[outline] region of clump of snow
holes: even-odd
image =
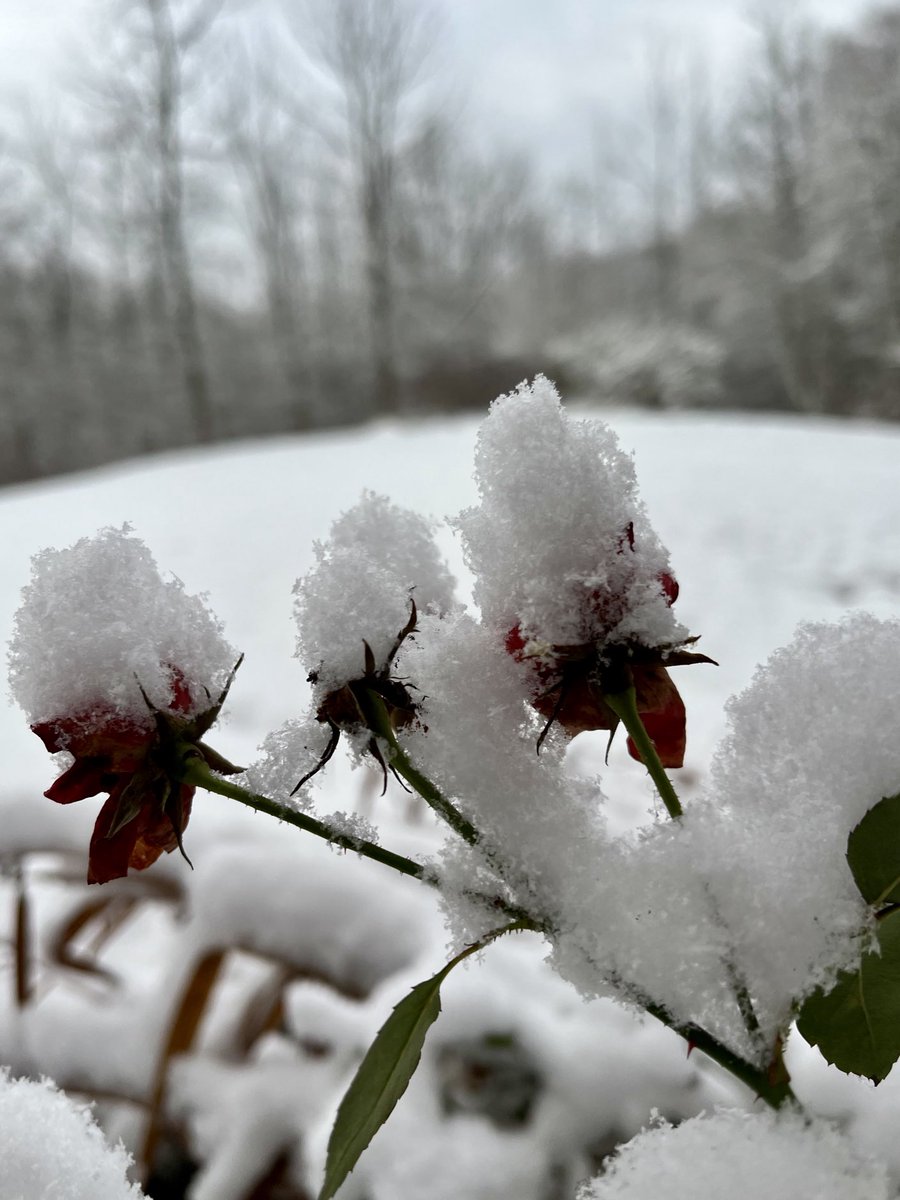
[[[594,783],[566,778],[562,768],[563,734],[550,734],[539,757],[535,751],[538,725],[525,701],[527,694],[522,667],[509,656],[492,630],[463,615],[445,618],[424,618],[416,641],[404,647],[398,662],[398,672],[416,677],[423,696],[420,725],[401,734],[403,744],[415,764],[462,810],[484,837],[476,851],[457,853],[454,838],[442,871],[445,893],[462,902],[471,891],[484,893],[493,872],[518,902],[562,924],[559,900],[566,880],[592,880],[601,868],[606,833],[601,812],[602,795]],[[466,908],[451,900],[458,922],[456,933],[470,940],[484,930],[467,926]],[[496,911],[487,918],[496,926]]]
[[[677,1022],[699,1024],[750,1061],[768,1062],[772,1046],[747,1032],[735,999],[729,967],[732,951],[728,931],[720,920],[699,864],[690,817],[681,822],[664,821],[641,832],[635,839],[622,838],[605,846],[595,846],[597,861],[593,879],[585,875],[563,879],[559,902],[567,921],[554,941],[551,961],[561,976],[574,984],[585,997],[615,995],[642,1008],[649,1001],[662,1005]]]
[[[464,538],[467,562],[476,577],[475,596],[487,624],[505,633],[518,624],[535,654],[544,645],[635,642],[655,648],[683,641],[687,632],[676,621],[661,588],[660,576],[670,571],[668,556],[649,524],[638,496],[633,460],[621,450],[614,433],[600,422],[568,418],[553,383],[542,376],[495,401],[479,431],[475,462],[481,505],[464,511],[454,522]]]
[[[223,845],[209,850],[197,864],[192,879],[193,926],[199,947],[240,946],[259,954],[279,959],[350,990],[366,990],[419,954],[431,933],[428,918],[409,896],[423,885],[369,861],[341,862],[342,850],[329,850],[320,840],[292,830],[284,843],[266,838],[258,844]]]
[[[429,523],[416,513],[392,504],[386,497],[366,492],[359,503],[334,522],[328,541],[315,543],[316,564],[295,586],[295,610],[298,626],[297,656],[317,677],[316,697],[321,697],[364,673],[364,640],[371,647],[377,668],[383,666],[399,634],[409,620],[413,597],[420,613],[449,611],[453,604],[454,581],[437,550]]]
[[[349,839],[358,846],[366,842],[373,843],[378,843],[378,830],[369,820],[357,813],[338,810],[319,818],[338,836]]]
[[[470,942],[498,924],[498,912],[472,898],[498,896],[549,922],[553,966],[587,997],[613,996],[639,1004],[644,998],[663,1005],[679,1020],[705,1022],[728,1044],[753,1058],[763,1053],[745,1031],[731,990],[725,961],[731,947],[697,864],[690,823],[660,823],[635,840],[609,838],[603,812],[605,799],[597,781],[567,777],[563,765],[564,736],[551,733],[539,757],[535,751],[537,725],[524,699],[523,668],[506,653],[495,634],[468,616],[423,619],[420,637],[402,651],[397,669],[414,674],[424,694],[420,726],[399,735],[413,762],[461,809],[483,836],[474,849],[450,834],[441,862],[442,891],[455,943]]]
[[[221,626],[200,597],[188,595],[178,578],[163,579],[149,550],[125,525],[120,529],[108,528],[63,550],[47,549],[33,557],[31,583],[25,587],[9,650],[11,693],[33,724],[62,717],[82,718],[89,726],[92,711],[111,711],[137,725],[152,725],[152,718],[140,689],[161,709],[170,706],[178,671],[190,693],[192,713],[202,711],[217,697],[238,655],[222,636]]]
[[[723,1111],[690,1119],[674,1128],[663,1121],[640,1134],[617,1152],[601,1175],[579,1191],[578,1200],[720,1200],[819,1200],[887,1200],[890,1194],[885,1166],[863,1157],[835,1127],[822,1120],[809,1121],[797,1113]]]
[[[122,1146],[109,1147],[86,1106],[79,1106],[49,1081],[12,1080],[6,1070],[0,1068],[0,1194],[7,1200],[130,1200],[137,1200],[145,1194],[125,1177],[132,1160]]]
[[[187,1124],[191,1150],[204,1165],[190,1184],[190,1200],[242,1200],[264,1185],[264,1180],[281,1159],[288,1158],[288,1176],[299,1184],[302,1176],[302,1140],[326,1102],[335,1101],[346,1076],[346,1058],[308,1059],[284,1039],[276,1036],[258,1042],[251,1062],[239,1064],[224,1063],[198,1057],[177,1062],[172,1073],[170,1106],[174,1114]]]
[[[698,867],[709,880],[744,973],[749,980],[765,1024],[774,1030],[789,1019],[792,1003],[858,962],[869,917],[845,858],[849,832],[881,798],[900,793],[900,744],[895,718],[900,709],[900,623],[857,613],[838,623],[801,627],[794,640],[759,668],[749,688],[728,704],[730,730],[714,759],[708,801],[697,811]]]
[[[836,625],[809,626],[759,670],[751,687],[729,705],[731,731],[715,758],[709,792],[677,823],[664,822],[631,839],[593,843],[599,866],[593,879],[585,872],[558,873],[558,909],[564,918],[552,954],[557,969],[586,995],[605,995],[617,980],[623,995],[660,1002],[678,1021],[694,1020],[747,1058],[764,1066],[798,1002],[843,969],[855,966],[869,935],[870,917],[845,860],[848,833],[880,798],[900,792],[900,744],[885,714],[900,711],[900,624],[861,614]],[[745,1030],[733,995],[733,979],[741,979],[751,995],[761,1031],[754,1037]],[[571,848],[573,867],[585,850]]]
[[[246,770],[241,782],[252,791],[266,795],[301,811],[308,811],[310,804],[308,789],[318,776],[313,776],[298,793],[293,792],[299,781],[317,766],[328,745],[330,732],[326,725],[317,721],[314,714],[310,713],[305,718],[288,720],[268,735],[260,747],[261,756]]]
[[[845,861],[848,832],[881,797],[900,791],[900,745],[883,713],[900,710],[900,624],[857,615],[838,626],[809,627],[761,669],[751,689],[731,705],[732,732],[717,757],[711,794],[677,823],[664,821],[631,838],[610,839],[603,823],[601,793],[590,782],[567,779],[561,767],[560,740],[550,737],[540,758],[534,752],[535,726],[523,699],[522,667],[506,654],[497,635],[468,616],[423,619],[419,638],[401,651],[397,669],[414,675],[423,693],[421,725],[400,735],[413,761],[451,798],[484,836],[474,851],[450,837],[441,870],[455,938],[470,941],[496,920],[496,913],[472,903],[473,895],[501,896],[550,921],[554,966],[586,996],[616,995],[663,1005],[678,1022],[696,1021],[749,1060],[765,1065],[798,1000],[859,958],[869,917]],[[756,1007],[761,1032],[748,1032],[735,1000],[734,978],[744,980]]]

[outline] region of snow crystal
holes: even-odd
[[[476,577],[475,596],[486,622],[505,633],[518,624],[537,652],[542,645],[573,645],[599,639],[609,643],[637,642],[654,648],[682,641],[687,633],[675,620],[661,588],[660,576],[669,572],[668,555],[650,527],[638,496],[633,461],[620,448],[614,433],[600,422],[568,418],[553,384],[539,375],[532,385],[522,384],[516,391],[495,401],[479,432],[475,463],[481,505],[464,511],[455,521],[464,538],[467,562]]]
[[[278,800],[279,802],[302,811],[308,811],[310,804],[308,790],[318,776],[313,776],[297,794],[292,794],[298,782],[318,765],[328,744],[330,731],[327,726],[317,721],[313,713],[302,719],[291,719],[268,735],[260,747],[261,757],[249,767],[242,778],[242,783],[251,790]]]
[[[378,830],[372,823],[358,813],[348,813],[340,810],[320,817],[323,823],[333,830],[335,835],[352,840],[357,846],[366,842],[377,843],[378,839]]]
[[[750,688],[729,703],[730,732],[716,754],[707,803],[696,811],[699,868],[708,878],[765,1023],[772,1032],[789,1019],[792,1003],[858,960],[869,918],[846,861],[847,838],[851,830],[881,798],[900,792],[900,749],[895,718],[900,709],[900,624],[857,613],[838,624],[808,625],[758,670]]]
[[[693,1118],[674,1128],[663,1122],[637,1136],[612,1157],[603,1175],[579,1190],[578,1200],[719,1200],[724,1196],[738,1200],[889,1200],[886,1168],[863,1157],[836,1128],[823,1121],[809,1121],[795,1113],[723,1111]]]
[[[417,514],[389,503],[387,498],[366,491],[358,504],[334,522],[328,542],[315,544],[316,565],[296,584],[295,612],[298,624],[297,656],[317,677],[318,698],[364,673],[364,640],[371,647],[378,667],[382,666],[409,618],[412,597],[420,613],[449,611],[453,603],[454,580],[439,556],[428,522]]]
[[[167,708],[173,701],[173,670],[180,672],[190,690],[193,713],[203,710],[219,693],[238,655],[223,639],[220,625],[200,597],[188,595],[178,579],[163,580],[148,548],[124,526],[120,529],[109,528],[64,550],[46,549],[32,559],[32,581],[25,588],[9,652],[11,692],[33,724],[65,716],[90,718],[91,710],[110,709],[137,724],[150,726],[153,720],[139,688],[160,708]]]
[[[49,1081],[12,1080],[5,1070],[0,1069],[0,1194],[6,1200],[35,1200],[45,1197],[55,1200],[136,1200],[144,1194],[137,1185],[127,1182],[126,1173],[132,1160],[122,1146],[109,1147],[86,1106],[79,1106]]]

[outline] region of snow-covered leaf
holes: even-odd
[[[317,1200],[330,1200],[336,1193],[378,1130],[388,1118],[407,1087],[418,1065],[427,1032],[440,1014],[440,988],[447,975],[461,961],[482,949],[497,937],[518,927],[514,925],[497,931],[464,949],[433,977],[419,984],[396,1006],[371,1045],[340,1105],[328,1144],[325,1179]]]
[[[851,832],[848,842],[847,859],[861,893],[868,903],[879,907],[888,904],[900,903],[900,792],[877,803]]]
[[[826,993],[820,989],[807,999],[799,1014],[798,1029],[807,1041],[817,1046],[827,1061],[846,1073],[862,1075],[877,1083],[885,1078],[900,1055],[900,909],[890,913],[881,920],[878,927],[879,949],[865,954],[857,971],[842,972],[833,988]]]

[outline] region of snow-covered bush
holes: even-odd
[[[608,402],[630,403],[653,408],[699,408],[720,406],[722,399],[725,352],[719,341],[706,331],[685,324],[622,318],[610,318],[560,339],[550,349],[559,362],[565,362],[574,384],[582,392],[598,395]]]
[[[14,691],[47,749],[72,756],[46,794],[60,804],[108,792],[89,851],[89,881],[114,880],[180,847],[196,788],[231,798],[368,859],[365,870],[391,870],[439,894],[454,947],[450,962],[402,998],[375,1037],[341,1102],[327,1147],[305,1098],[311,1086],[336,1097],[373,1028],[358,1011],[333,1036],[338,1052],[322,1071],[296,1049],[322,1039],[308,1024],[318,1009],[309,993],[280,996],[298,1045],[259,1036],[252,1073],[195,1060],[175,1068],[173,1097],[211,1163],[195,1195],[239,1196],[248,1138],[270,1158],[293,1163],[300,1143],[321,1195],[389,1194],[358,1160],[425,1062],[409,1096],[466,1108],[458,1081],[473,1060],[482,1072],[495,1029],[473,1027],[435,1051],[425,1039],[460,964],[512,934],[542,937],[553,969],[593,1003],[621,1002],[672,1029],[749,1089],[772,1111],[748,1120],[731,1113],[644,1135],[585,1196],[645,1195],[666,1170],[687,1196],[707,1150],[718,1165],[708,1176],[734,1191],[756,1155],[771,1161],[771,1200],[787,1200],[815,1160],[815,1195],[839,1195],[849,1173],[875,1197],[887,1186],[828,1126],[807,1124],[792,1090],[784,1052],[792,1022],[842,1070],[883,1080],[900,1053],[900,752],[894,728],[900,705],[900,623],[857,616],[837,625],[808,626],[770,660],[730,710],[730,727],[704,794],[685,808],[667,771],[685,760],[687,713],[669,670],[712,663],[676,615],[680,585],[640,501],[632,463],[608,428],[568,417],[552,384],[540,377],[493,404],[475,452],[479,502],[454,518],[474,580],[475,611],[462,608],[424,520],[372,493],[337,520],[295,590],[299,657],[313,687],[311,704],[267,739],[260,759],[245,776],[206,742],[234,675],[235,657],[202,604],[159,578],[145,549],[126,530],[38,556],[10,651]],[[315,927],[316,887],[289,859],[239,846],[211,866],[198,861],[197,923],[180,986],[208,990],[229,946],[251,947],[285,964],[307,944],[310,967],[332,978],[346,963],[346,942]],[[395,844],[358,816],[315,814],[310,790],[343,738],[355,756],[419,794],[447,830],[438,848]],[[570,740],[592,729],[616,735],[622,727],[631,756],[646,769],[663,807],[655,823],[628,837],[612,832],[599,784],[568,774],[564,755]],[[554,1071],[528,1043],[527,1021],[501,1033],[521,1101],[493,1111],[553,1119],[533,1096]],[[535,1197],[551,1164],[495,1151],[496,1180],[526,1162]],[[367,987],[392,986],[423,959],[413,939],[396,957],[389,982],[370,971]],[[567,1141],[557,1127],[546,1136],[589,1173],[588,1136]],[[501,1195],[487,1165],[480,1186],[453,1175],[447,1194]],[[403,919],[372,920],[354,961]],[[222,1082],[230,1102],[211,1107],[202,1099]],[[171,1047],[182,1037],[186,1016],[172,1026]],[[237,1127],[249,1108],[255,1133]]]

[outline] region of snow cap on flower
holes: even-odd
[[[887,1200],[890,1195],[886,1167],[861,1155],[839,1130],[822,1120],[809,1121],[797,1113],[767,1111],[752,1113],[726,1110],[693,1118],[674,1128],[663,1121],[635,1137],[610,1159],[603,1174],[578,1191],[578,1200],[716,1200],[726,1196],[731,1200]]]
[[[180,847],[195,790],[171,766],[186,743],[213,769],[227,773],[240,771],[200,740],[216,719],[233,676],[234,652],[223,640],[219,625],[199,599],[187,596],[179,580],[163,581],[147,548],[125,528],[108,529],[63,551],[46,550],[34,559],[32,583],[25,589],[10,653],[12,693],[29,715],[32,729],[51,753],[67,751],[74,760],[44,793],[56,803],[69,804],[104,793],[108,795],[96,821],[88,855],[88,883],[103,883],[151,866],[162,854]]]
[[[359,503],[334,521],[328,541],[315,543],[316,564],[296,585],[295,613],[298,625],[297,655],[306,668],[316,673],[318,698],[364,674],[364,640],[371,647],[376,667],[381,668],[410,616],[410,602],[413,598],[419,613],[449,611],[452,606],[454,582],[435,545],[429,523],[419,515],[391,503],[386,497],[365,491]]]
[[[205,710],[222,688],[238,655],[222,636],[221,626],[200,597],[188,595],[177,578],[163,579],[149,550],[125,525],[120,529],[108,528],[63,550],[45,549],[32,559],[32,581],[25,587],[9,652],[11,694],[34,724],[65,718],[89,726],[92,712],[100,711],[141,727],[152,728],[154,719],[140,690],[161,710],[174,704],[189,717]]]
[[[555,386],[542,376],[495,401],[479,432],[475,463],[481,504],[462,512],[455,522],[464,539],[468,564],[476,577],[475,598],[487,623],[504,633],[519,625],[525,643],[565,646],[602,640],[608,644],[634,642],[652,648],[683,642],[687,632],[674,618],[663,578],[671,578],[667,553],[650,527],[638,496],[633,463],[609,428],[597,420],[574,420],[565,413]]]

